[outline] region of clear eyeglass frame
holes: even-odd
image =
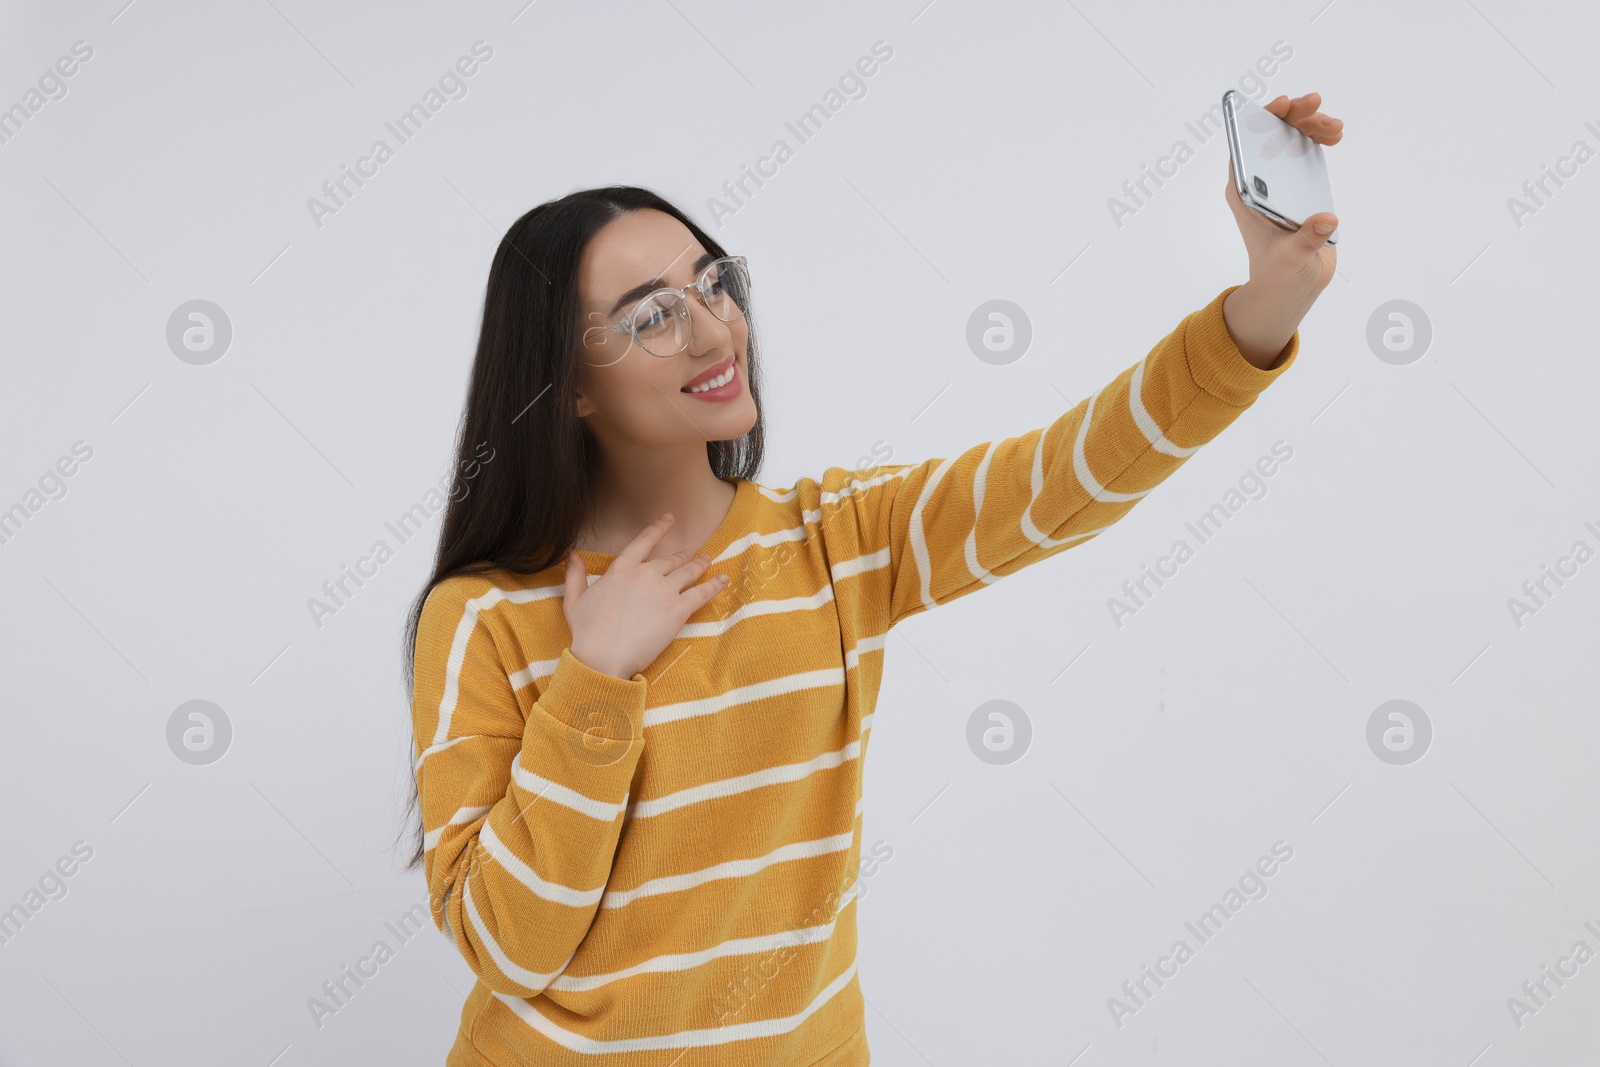
[[[658,358],[669,358],[686,349],[692,339],[693,322],[686,300],[688,293],[693,292],[704,307],[720,321],[733,322],[747,314],[740,297],[747,301],[750,287],[748,265],[744,255],[719,257],[705,267],[695,281],[679,289],[664,287],[644,296],[626,312],[622,318],[611,326],[610,332],[627,336],[643,350]],[[638,327],[642,314],[651,308],[652,303],[662,306],[668,314],[677,316],[684,324],[682,342],[669,351],[655,352],[640,335]],[[731,316],[725,317],[717,312],[707,294],[707,287],[728,266],[735,268],[744,293],[729,297],[733,307]],[[662,347],[661,340],[656,340],[657,347]]]

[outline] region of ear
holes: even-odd
[[[577,416],[581,419],[596,411],[598,406],[590,397],[587,390],[587,368],[580,368],[574,388],[574,397]]]
[[[582,383],[586,373],[580,366],[589,362],[591,346],[603,344],[605,340],[603,327],[592,324],[584,330],[576,355],[580,363],[579,384],[575,394],[577,415],[581,419],[597,409],[586,395]],[[593,320],[599,317],[596,313],[591,312],[588,317]]]

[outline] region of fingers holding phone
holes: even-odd
[[[1251,278],[1276,290],[1313,298],[1331,279],[1335,267],[1338,226],[1323,146],[1342,140],[1343,122],[1320,111],[1321,96],[1314,92],[1294,98],[1281,95],[1264,106],[1253,103],[1235,90],[1226,92],[1222,102],[1229,154],[1229,182],[1225,192],[1249,254]]]
[[[1318,111],[1321,101],[1320,93],[1311,92],[1293,99],[1283,94],[1262,108],[1321,144],[1328,145],[1337,144],[1342,138],[1343,121]]]

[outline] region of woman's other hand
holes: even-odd
[[[592,585],[588,584],[586,567],[576,550],[567,559],[563,609],[573,636],[570,651],[575,658],[598,671],[628,680],[645,669],[675,637],[690,615],[725,589],[728,579],[724,574],[695,585],[710,563],[710,556],[685,550],[653,560],[647,557],[674,521],[669,513],[650,523],[613,559],[606,572]]]

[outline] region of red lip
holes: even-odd
[[[736,361],[736,356],[731,355],[683,385],[680,389],[687,389],[712,379],[725,372]]]

